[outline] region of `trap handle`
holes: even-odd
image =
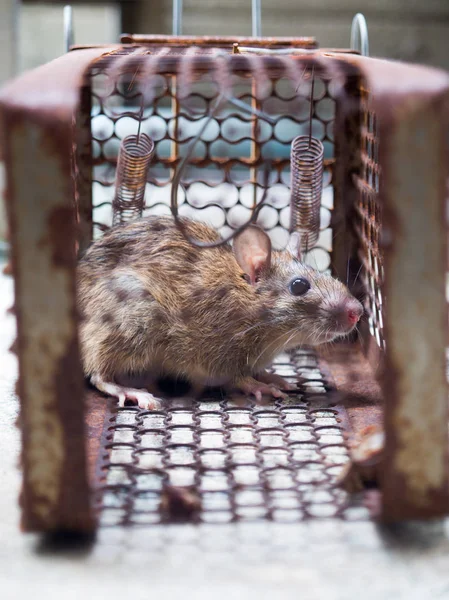
[[[174,36],[180,36],[182,32],[183,0],[173,0],[172,21],[172,32]],[[262,32],[261,19],[261,0],[251,0],[252,8],[252,37],[260,37]]]
[[[362,13],[357,13],[354,17],[352,22],[351,29],[350,46],[352,50],[359,51],[362,56],[369,56],[369,48],[368,31],[366,19]]]

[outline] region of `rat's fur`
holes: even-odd
[[[112,229],[90,247],[78,266],[78,304],[82,316],[81,333],[82,357],[86,376],[99,376],[105,381],[113,381],[123,374],[137,375],[149,372],[155,377],[160,375],[181,376],[195,384],[228,383],[237,384],[262,371],[280,351],[304,344],[313,345],[328,341],[342,334],[334,315],[336,305],[349,300],[357,303],[343,284],[302,264],[289,252],[271,252],[271,258],[258,273],[258,280],[251,284],[238,262],[230,245],[207,249],[195,248],[182,236],[171,217],[149,217]],[[188,235],[204,242],[213,242],[221,239],[216,231],[201,223],[183,220]],[[312,286],[305,296],[294,297],[287,286],[294,276],[306,277]]]

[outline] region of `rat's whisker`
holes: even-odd
[[[353,283],[353,287],[355,285],[360,274],[363,267],[363,263],[361,263],[355,278]]]

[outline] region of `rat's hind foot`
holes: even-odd
[[[288,391],[297,390],[297,383],[290,383],[284,379],[284,378],[277,374],[268,372],[264,370],[261,372],[254,375],[254,378],[258,381],[266,384],[271,385],[279,389]]]
[[[93,375],[90,380],[92,385],[102,392],[118,399],[118,403],[120,407],[124,407],[127,399],[133,401],[133,404],[137,404],[139,408],[152,410],[156,410],[161,407],[160,402],[150,393],[146,390],[126,387],[117,384],[104,381],[99,375]]]
[[[136,402],[139,408],[147,410],[157,410],[161,408],[161,404],[159,400],[154,397],[151,393],[145,390],[130,388],[124,388],[125,400],[132,400]],[[121,404],[119,401],[119,406],[125,406],[125,403]]]
[[[270,385],[257,380],[251,377],[247,377],[239,381],[235,387],[242,392],[247,395],[254,395],[257,401],[260,402],[262,401],[262,396],[265,395],[271,396],[275,398],[286,398],[286,394],[283,393],[279,388],[272,384]]]

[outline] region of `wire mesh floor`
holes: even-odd
[[[349,496],[336,485],[336,479],[348,459],[339,407],[333,404],[332,387],[321,370],[316,354],[309,349],[279,356],[273,367],[274,372],[291,381],[300,381],[298,392],[290,393],[286,399],[272,400],[262,404],[245,397],[221,397],[196,400],[181,398],[166,401],[166,408],[159,411],[147,411],[132,407],[119,408],[111,417],[105,431],[104,484],[99,491],[98,503],[101,525],[145,525],[186,520],[197,522],[216,523],[265,519],[282,522],[297,522],[305,519],[334,517],[355,520],[368,518],[368,512],[361,504],[360,498]],[[175,503],[170,502],[175,491]]]

